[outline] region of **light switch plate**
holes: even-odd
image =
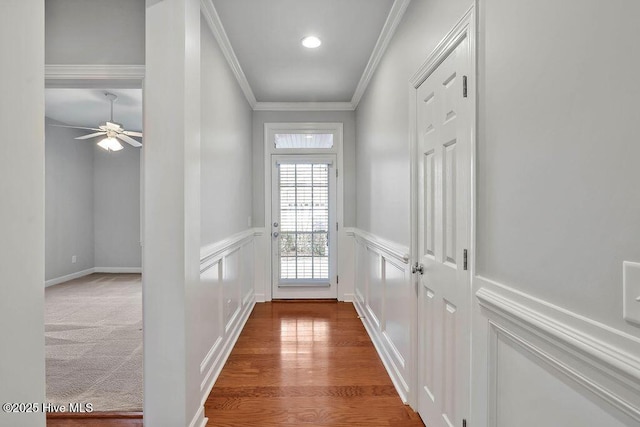
[[[625,261],[623,263],[623,316],[625,320],[640,325],[640,263]]]

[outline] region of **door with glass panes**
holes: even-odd
[[[271,231],[272,245],[273,299],[310,298],[337,298],[336,270],[335,205],[335,155],[273,155],[272,160],[272,218]]]

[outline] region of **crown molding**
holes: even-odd
[[[253,108],[256,111],[351,111],[355,110],[355,106],[350,102],[257,102]]]
[[[145,65],[114,65],[92,64],[75,64],[67,65],[47,64],[45,67],[45,79],[52,80],[73,80],[80,79],[111,80],[143,80],[145,73]]]
[[[257,102],[254,94],[236,56],[217,12],[213,4],[212,0],[201,0],[201,11],[208,25],[220,47],[239,85],[252,109],[255,109]]]
[[[369,83],[393,36],[411,0],[395,0],[390,10],[389,14],[376,43],[371,55],[353,95],[351,102],[355,109],[358,105],[367,88]]]
[[[141,88],[145,73],[145,65],[116,65],[94,64],[45,64],[45,88],[102,88],[106,87],[121,88]]]

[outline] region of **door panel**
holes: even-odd
[[[333,166],[335,159],[331,156],[273,156],[272,211],[273,298],[337,298],[334,228],[330,225],[335,224],[335,174]]]
[[[461,426],[469,410],[469,360],[470,278],[464,267],[464,250],[469,248],[471,215],[470,208],[470,156],[471,132],[470,107],[463,95],[463,75],[470,69],[467,38],[459,44],[417,90],[418,171],[419,177],[418,214],[418,239],[419,261],[423,266],[419,289],[418,328],[418,410],[426,424],[431,427]]]

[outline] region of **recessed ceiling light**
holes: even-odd
[[[308,36],[303,38],[301,42],[304,47],[309,48],[316,48],[320,46],[321,45],[321,41],[318,37],[312,36]]]
[[[313,135],[306,135],[305,138],[308,139],[312,139],[313,137]]]

